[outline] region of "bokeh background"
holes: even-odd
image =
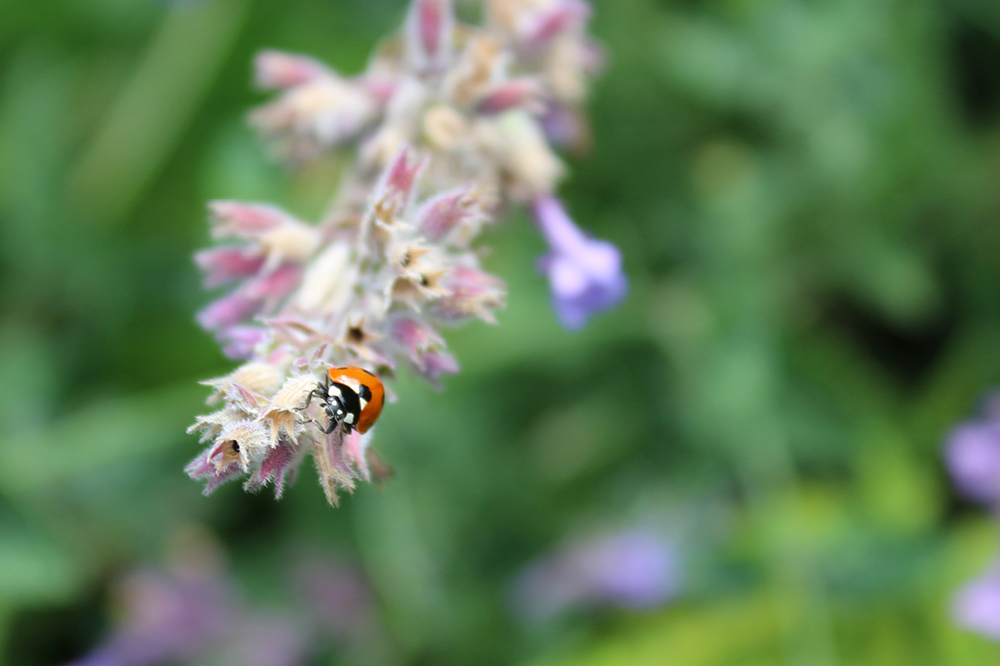
[[[309,465],[281,502],[228,485],[209,498],[180,470],[201,448],[185,431],[208,392],[196,382],[232,368],[192,316],[208,299],[189,257],[207,242],[206,199],[231,198],[276,202],[309,220],[322,211],[342,166],[330,159],[293,174],[270,160],[244,122],[247,110],[264,99],[250,87],[250,58],[263,46],[308,53],[345,72],[359,71],[377,40],[403,20],[404,0],[48,0],[0,0],[0,664],[55,665],[84,657],[133,611],[120,582],[136,567],[168,570],[193,539],[210,551],[242,602],[311,627],[319,610],[303,611],[302,596],[318,589],[330,621],[308,638],[303,664],[748,665],[997,664],[1000,647],[955,627],[948,611],[955,588],[985,568],[1000,548],[995,524],[982,509],[957,499],[941,461],[941,438],[1000,376],[1000,5],[993,0],[598,0],[592,27],[610,56],[591,98],[592,146],[567,158],[573,171],[562,191],[577,222],[621,246],[632,289],[624,305],[575,335],[558,327],[535,262],[544,244],[521,213],[488,232],[486,268],[507,280],[511,297],[497,327],[473,324],[448,338],[464,369],[439,392],[404,374],[378,428],[376,445],[397,474],[383,489],[365,486],[329,509]],[[593,591],[584,603],[563,588],[588,584],[556,570],[579,543],[623,533],[647,535],[669,561],[648,582],[626,556],[598,562],[633,586],[660,585],[642,604]],[[223,663],[202,655],[175,663]]]

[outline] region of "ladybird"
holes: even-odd
[[[329,420],[328,426],[321,428],[324,433],[329,434],[342,422],[347,433],[355,429],[362,434],[368,431],[381,414],[384,402],[384,388],[382,382],[374,374],[360,367],[335,367],[330,369],[327,377],[310,393],[307,407],[313,396],[318,398]]]

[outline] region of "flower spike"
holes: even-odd
[[[372,446],[379,443],[372,425],[393,397],[388,381],[404,366],[436,385],[460,368],[440,331],[475,319],[494,324],[507,299],[505,283],[482,268],[478,234],[501,211],[528,204],[552,250],[542,264],[552,283],[556,311],[567,326],[578,328],[594,313],[618,302],[626,291],[619,252],[609,243],[588,239],[568,217],[553,192],[566,169],[547,139],[554,134],[572,136],[552,118],[577,118],[596,49],[584,32],[590,6],[581,0],[488,0],[484,26],[459,24],[451,0],[413,0],[399,35],[377,51],[364,72],[348,77],[307,56],[267,50],[255,58],[255,85],[275,96],[250,114],[250,121],[279,158],[295,166],[332,151],[351,151],[354,156],[327,214],[313,224],[270,204],[218,201],[209,203],[212,236],[221,243],[194,256],[208,287],[228,290],[196,316],[200,324],[216,336],[226,355],[245,362],[234,373],[209,381],[214,412],[198,417],[191,428],[207,447],[185,470],[210,492],[229,481],[243,477],[245,491],[256,492],[271,483],[278,499],[311,454],[327,501],[336,506],[341,491],[352,492],[361,481],[385,481],[393,472]]]

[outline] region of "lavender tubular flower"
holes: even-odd
[[[615,306],[621,301],[627,291],[627,280],[621,270],[621,255],[617,248],[609,242],[589,239],[573,223],[558,200],[553,197],[540,197],[533,202],[532,210],[536,221],[552,251],[541,259],[540,268],[549,278],[556,312],[564,325],[570,329],[581,329],[592,315]]]
[[[308,57],[265,50],[255,61],[257,85],[278,94],[249,118],[278,155],[294,164],[331,150],[352,149],[356,156],[329,215],[317,225],[305,222],[273,206],[224,201],[211,203],[213,237],[227,243],[195,255],[208,287],[230,285],[230,292],[200,312],[197,321],[215,334],[227,355],[247,362],[230,375],[210,381],[219,410],[197,418],[190,431],[199,432],[207,447],[187,468],[189,476],[206,481],[206,494],[229,480],[244,478],[244,489],[255,492],[272,483],[278,498],[311,453],[329,503],[336,505],[340,489],[352,491],[358,481],[385,478],[391,471],[371,448],[372,432],[362,435],[324,411],[318,381],[333,367],[358,366],[388,381],[403,364],[435,384],[459,368],[438,329],[478,319],[492,324],[506,297],[505,283],[481,269],[475,242],[481,228],[508,205],[532,202],[553,251],[547,264],[560,317],[568,326],[579,327],[593,313],[614,304],[625,293],[618,252],[611,244],[588,240],[567,219],[552,194],[565,168],[548,144],[540,116],[548,110],[572,108],[582,100],[595,48],[583,32],[590,8],[583,0],[487,0],[485,26],[458,25],[451,0],[414,0],[402,30],[376,53],[363,73],[349,78]]]

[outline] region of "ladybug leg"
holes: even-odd
[[[317,424],[322,432],[325,434],[331,434],[340,422],[335,419],[331,418],[329,422],[327,427],[324,427],[318,423]]]
[[[307,409],[310,405],[313,398],[315,397],[324,400],[327,396],[327,391],[328,387],[320,382],[318,386],[307,394],[307,398],[305,404],[300,408],[300,411]],[[321,404],[325,407],[325,402]]]

